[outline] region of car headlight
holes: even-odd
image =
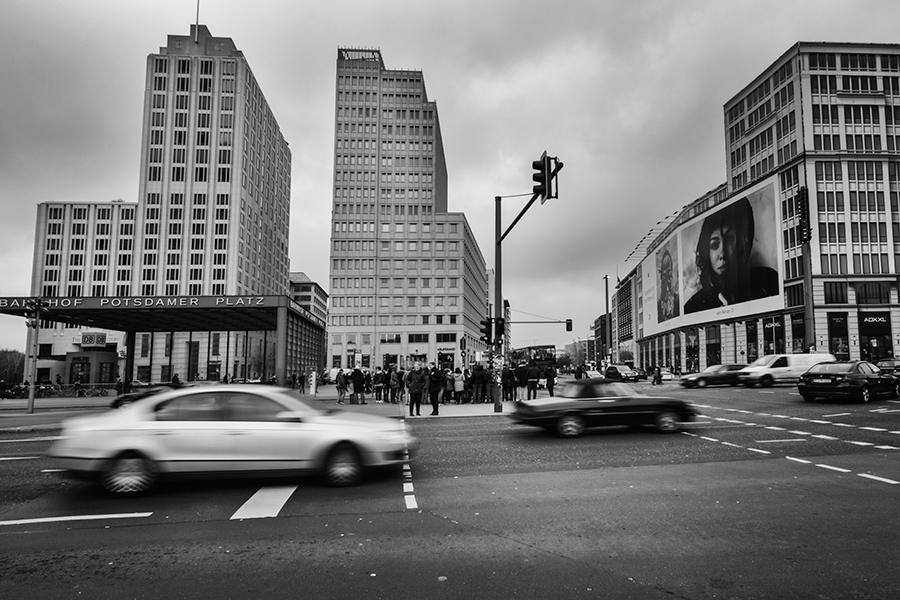
[[[404,428],[398,429],[380,431],[377,436],[377,439],[381,442],[391,444],[401,444],[408,443],[411,438],[408,429]]]

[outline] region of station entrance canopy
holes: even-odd
[[[142,296],[120,297],[0,297],[0,314],[24,317],[30,311],[27,302],[38,300],[43,304],[40,314],[40,320],[64,323],[68,325],[133,333],[142,332],[276,331],[276,372],[280,379],[285,377],[285,370],[292,357],[287,356],[287,330],[305,321],[324,330],[325,321],[314,315],[286,296]],[[128,363],[132,361],[134,336],[128,335]]]
[[[313,321],[323,328],[326,324],[286,296],[139,296],[135,297],[95,297],[33,298],[44,301],[46,307],[41,313],[41,319],[78,326],[127,332],[220,331],[260,331],[278,329],[278,308]],[[31,297],[0,297],[0,313],[24,317],[27,309],[26,303]]]

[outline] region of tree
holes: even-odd
[[[0,380],[4,381],[8,384],[17,384],[23,382],[24,376],[25,354],[17,350],[7,349],[2,349],[0,352]]]
[[[557,357],[556,366],[558,371],[568,371],[572,364],[572,358],[567,354],[563,354]]]

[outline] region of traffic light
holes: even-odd
[[[488,318],[481,321],[481,334],[480,339],[486,344],[490,344],[492,337],[492,319]]]
[[[799,217],[800,237],[802,242],[809,242],[811,239],[812,230],[810,222],[810,212],[808,188],[804,186],[799,188],[798,194],[796,197],[796,212]]]
[[[533,187],[533,193],[540,196],[543,201],[551,195],[551,160],[547,155],[545,150],[540,159],[532,162],[532,168],[536,171],[532,177],[535,184]]]
[[[498,345],[503,343],[501,342],[505,337],[505,318],[496,318],[494,322],[494,343]]]
[[[573,330],[572,319],[567,319],[566,322],[566,331],[571,331]]]
[[[30,328],[37,326],[37,322],[39,307],[38,302],[34,299],[29,299],[25,301],[25,310],[26,326]]]

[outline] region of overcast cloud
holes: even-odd
[[[504,242],[503,288],[516,320],[574,319],[573,333],[558,324],[516,326],[513,344],[553,343],[560,346],[586,336],[592,320],[605,311],[603,275],[625,275],[637,262],[625,260],[640,239],[662,219],[726,180],[722,106],[797,41],[897,43],[900,6],[895,0],[848,1],[598,0],[456,0],[449,2],[347,0],[336,2],[203,0],[199,20],[216,36],[231,37],[246,57],[293,151],[290,270],[303,271],[328,290],[328,272],[336,54],[338,47],[380,47],[387,68],[423,71],[429,99],[437,102],[449,172],[449,210],[466,213],[490,269],[493,265],[494,196],[531,193],[531,163],[545,150],[566,163],[560,175],[560,199],[534,206]],[[187,35],[197,16],[195,0],[3,0],[0,11],[0,296],[27,295],[31,283],[36,204],[48,201],[87,202],[137,199],[145,57],[166,44],[167,34]],[[21,319],[0,315],[0,348],[25,349],[26,329]],[[504,199],[504,230],[528,199]]]

